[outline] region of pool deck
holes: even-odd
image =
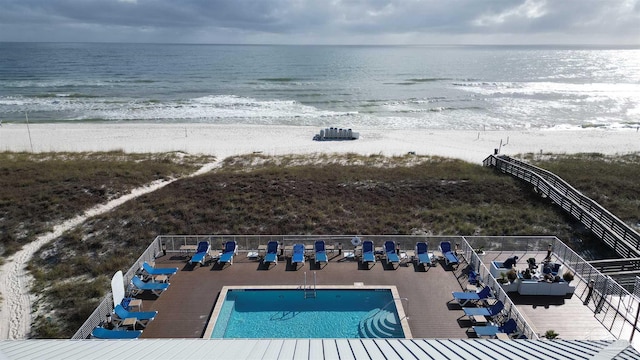
[[[614,336],[597,320],[592,311],[587,308],[576,294],[580,294],[586,291],[586,283],[575,280],[570,283],[576,287],[575,294],[570,299],[554,296],[527,296],[509,292],[509,297],[536,333],[542,336],[548,330],[554,330],[562,339],[583,340],[615,340]],[[482,262],[489,267],[492,260],[503,261],[509,257],[518,256],[519,258],[516,268],[522,270],[527,268],[526,259],[530,257],[536,258],[536,263],[541,263],[546,256],[546,252],[527,253],[515,251],[517,252],[487,252]]]
[[[265,270],[259,261],[247,258],[246,253],[239,253],[234,260],[234,264],[221,269],[218,265],[196,266],[192,268],[186,261],[186,257],[175,254],[168,254],[156,260],[156,267],[179,267],[179,272],[170,278],[170,288],[157,298],[152,295],[144,297],[142,310],[158,310],[158,315],[144,330],[142,338],[202,338],[223,285],[224,286],[303,285],[306,271],[308,283],[313,283],[313,272],[316,271],[317,285],[352,285],[356,284],[396,286],[400,297],[409,299],[403,303],[413,338],[468,338],[469,320],[458,320],[464,313],[456,303],[452,304],[451,291],[460,291],[466,284],[466,279],[460,276],[464,263],[456,270],[444,267],[442,261],[426,270],[409,262],[391,270],[383,259],[368,269],[362,268],[357,261],[348,260],[337,253],[328,253],[330,262],[318,270],[311,260],[296,270],[284,260],[280,260],[277,265]],[[528,304],[525,298],[517,308],[531,321],[538,334],[552,328],[565,339],[612,339],[611,335],[595,319],[592,313],[575,296],[558,304]],[[483,261],[508,258],[512,253],[490,253]],[[524,254],[514,254],[525,260]],[[530,252],[527,257],[533,256]]]

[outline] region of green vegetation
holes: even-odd
[[[556,155],[534,156],[530,154],[526,156],[525,160],[535,165],[550,171],[561,177],[575,188],[601,205],[631,226],[637,229],[640,225],[640,174],[640,153],[615,156],[607,156],[600,154],[588,153],[590,154],[564,155]]]
[[[82,153],[15,153],[5,152],[0,154],[0,256],[5,257],[12,254],[25,244],[34,240],[37,236],[52,230],[53,226],[63,220],[69,219],[96,205],[118,197],[141,185],[154,181],[178,177],[193,172],[203,162],[212,160],[205,158],[184,156],[178,153],[154,154],[126,154],[122,152]]]
[[[555,339],[560,335],[553,330],[547,330],[543,336],[545,338],[550,340]]]
[[[384,234],[525,235],[555,235],[562,239],[573,237],[572,222],[564,213],[517,180],[481,166],[447,158],[411,156],[395,157],[348,155],[323,155],[270,157],[254,154],[226,159],[220,169],[203,175],[184,178],[154,192],[125,203],[107,214],[91,218],[79,227],[66,233],[41,249],[28,266],[35,279],[34,290],[40,299],[36,305],[39,314],[33,327],[32,337],[69,337],[76,331],[108,290],[108,279],[116,270],[126,270],[158,234]],[[105,192],[114,196],[125,191],[112,189],[111,175],[95,180],[100,169],[108,169],[110,165],[94,160],[95,172],[79,170],[69,187],[80,193],[85,189],[101,188],[100,182],[107,184]],[[72,169],[78,160],[69,155],[57,169]],[[76,206],[57,219],[74,217],[88,206]],[[18,226],[29,219],[22,218],[10,230],[15,235],[32,224]],[[35,166],[30,177],[44,177],[51,172]],[[32,219],[34,227],[47,227],[47,221]],[[129,165],[156,166],[156,162],[145,163],[138,161]],[[169,171],[148,172],[162,178]],[[5,186],[16,186],[10,181],[4,181]],[[22,167],[30,167],[30,161],[24,161]],[[20,202],[21,198],[15,198],[17,208]],[[129,187],[135,182],[124,182]]]
[[[574,274],[572,272],[568,271],[562,275],[562,276],[565,281],[569,283],[574,279]]]

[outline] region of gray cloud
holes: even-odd
[[[542,43],[569,42],[578,43],[640,43],[640,0],[446,0],[152,0],[0,0],[0,41],[106,41],[226,43],[367,43]]]

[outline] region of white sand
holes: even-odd
[[[221,159],[228,156],[259,151],[268,155],[319,153],[344,153],[402,155],[412,151],[420,155],[436,155],[461,159],[475,163],[479,163],[503,143],[501,153],[513,155],[518,153],[535,152],[573,153],[584,152],[595,152],[607,154],[618,154],[640,151],[640,133],[634,129],[616,130],[591,129],[575,130],[479,131],[411,130],[354,129],[360,132],[361,139],[353,141],[312,141],[313,135],[319,132],[320,128],[296,126],[258,126],[186,124],[31,124],[28,130],[25,124],[4,124],[0,129],[0,150],[45,152],[54,151],[95,151],[121,149],[127,152],[156,152],[179,151],[216,155]]]
[[[105,204],[98,205],[90,209],[83,214],[68,220],[59,225],[55,226],[53,231],[43,235],[25,246],[18,252],[6,260],[5,264],[0,268],[0,293],[3,299],[0,309],[0,339],[23,339],[28,335],[32,320],[31,304],[32,300],[29,294],[29,289],[33,280],[27,272],[25,267],[28,261],[42,246],[60,236],[66,231],[79,225],[89,218],[106,212],[127,201],[165,186],[175,180],[158,181],[143,187],[135,189],[130,193]]]
[[[257,152],[269,155],[321,153],[345,153],[399,155],[414,152],[419,155],[434,155],[456,158],[479,164],[498,147],[502,154],[537,153],[541,152],[562,153],[596,152],[606,154],[623,154],[640,151],[640,134],[635,130],[613,130],[593,129],[558,131],[529,130],[525,131],[469,131],[356,129],[360,134],[360,139],[353,141],[338,141],[316,142],[311,139],[320,129],[315,127],[215,125],[197,124],[62,124],[32,124],[28,127],[24,124],[4,124],[0,129],[0,151],[33,151],[38,152],[123,150],[127,152],[157,152],[180,151],[189,153],[216,155],[219,161],[229,156]],[[43,245],[92,216],[106,212],[135,197],[162,187],[170,182],[162,182],[134,190],[131,194],[96,207],[56,227],[53,232],[42,236],[6,261],[0,269],[0,339],[21,339],[27,336],[31,322],[31,299],[28,292],[31,280],[24,267],[27,262]],[[207,172],[219,163],[205,165],[198,173]]]

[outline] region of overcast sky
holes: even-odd
[[[640,44],[640,0],[0,0],[0,41],[145,42],[169,43],[304,44]]]

